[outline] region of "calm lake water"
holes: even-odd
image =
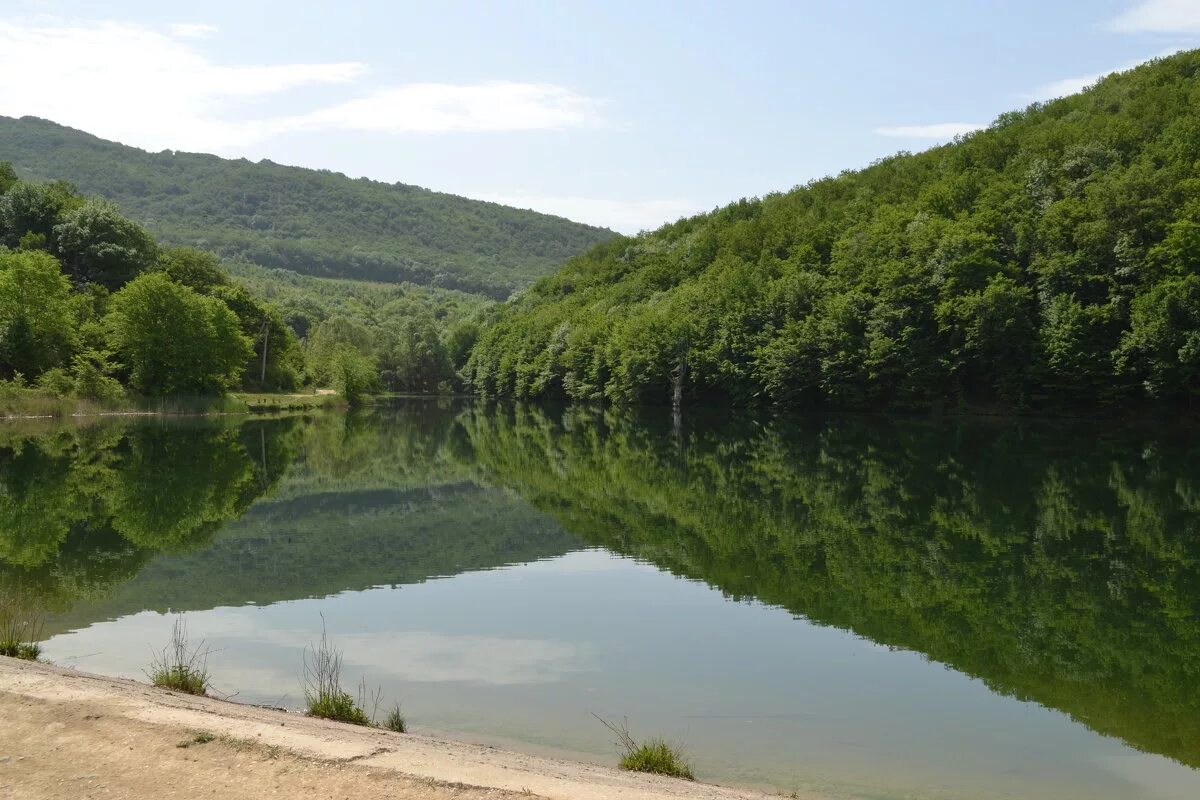
[[[345,654],[347,687],[366,681],[401,703],[415,729],[606,763],[616,761],[611,736],[592,716],[627,717],[634,734],[664,735],[685,745],[701,780],[869,798],[1197,798],[1200,792],[1200,454],[1189,430],[1104,424],[848,417],[797,421],[689,412],[677,425],[664,410],[635,415],[415,401],[362,413],[268,419],[144,420],[4,424],[0,429],[0,591],[6,606],[45,613],[45,657],[87,671],[140,678],[180,613],[194,641],[204,639],[216,688],[242,701],[300,708],[302,655],[324,625]]]

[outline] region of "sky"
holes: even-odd
[[[538,2],[215,0],[199,3],[0,0],[0,115],[35,115],[147,150],[186,150],[325,169],[526,207],[631,233],[748,197],[786,189],[903,150],[918,151],[989,123],[1004,111],[1077,91],[1104,74],[1200,44],[1200,0],[894,0],[683,2],[617,0]]]

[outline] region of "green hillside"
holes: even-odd
[[[229,160],[210,155],[173,152],[149,153],[36,118],[0,118],[0,161],[11,161],[26,180],[69,180],[85,193],[105,196],[144,225],[164,244],[197,247],[258,264],[317,276],[420,284],[467,291],[500,299],[557,268],[566,259],[613,235],[610,231],[550,216],[404,185],[352,179],[337,173],[285,166],[266,161]]]
[[[861,409],[942,407],[965,404],[1050,410],[1117,407],[1150,400],[1190,404],[1200,390],[1200,52],[1190,50],[1108,78],[1081,94],[1002,115],[987,129],[918,154],[902,154],[782,193],[740,202],[639,236],[603,242],[501,309],[475,348],[467,369],[477,391],[489,395],[665,403],[681,388],[684,399]]]

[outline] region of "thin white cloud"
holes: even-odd
[[[466,196],[485,201],[557,215],[573,220],[609,228],[627,234],[633,234],[643,230],[652,230],[682,217],[703,211],[696,202],[680,199],[669,199],[625,201],[581,196],[562,196],[468,192]]]
[[[881,127],[872,131],[877,135],[900,138],[948,140],[960,135],[984,128],[986,124],[978,123],[951,122],[922,125]]]
[[[217,32],[218,29],[215,26],[203,23],[176,23],[167,27],[172,35],[181,38],[202,38]]]
[[[1108,22],[1106,26],[1109,30],[1124,33],[1191,34],[1200,33],[1200,0],[1143,0]]]
[[[1063,97],[1080,92],[1097,82],[1105,73],[1096,73],[1078,77],[1061,79],[1037,87],[1023,96],[1030,100],[1045,101]]]
[[[121,22],[63,24],[17,21],[0,22],[0,115],[39,116],[105,137],[151,150],[173,149],[228,153],[279,134],[297,131],[341,130],[398,133],[558,130],[600,123],[601,102],[554,84],[495,81],[472,84],[419,83],[355,92],[360,96],[309,110],[303,108],[304,97],[288,93],[308,86],[356,84],[368,70],[366,64],[355,62],[235,65],[217,63],[200,49],[201,40],[217,29],[202,23],[180,23],[161,29]],[[258,114],[248,101],[279,97],[284,109],[269,115]]]
[[[551,130],[583,126],[598,117],[600,102],[556,85],[493,81],[471,85],[417,83],[387,89],[308,114],[281,121],[282,126],[292,129],[340,129],[395,133],[410,133]]]
[[[1022,95],[1023,99],[1035,101],[1046,101],[1063,97],[1077,93],[1093,85],[1109,74],[1130,70],[1152,59],[1166,57],[1175,53],[1175,49],[1169,49],[1147,57],[1129,62],[1109,70],[1076,77],[1057,80],[1040,86]]]
[[[168,148],[218,151],[256,141],[270,129],[267,121],[237,115],[237,102],[311,85],[345,83],[365,73],[365,65],[355,62],[225,66],[212,63],[188,38],[140,25],[113,22],[67,25],[29,25],[0,21],[0,114],[40,116],[102,136],[153,150]]]

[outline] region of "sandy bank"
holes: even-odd
[[[356,800],[460,799],[526,797],[533,795],[564,800],[665,800],[676,798],[703,800],[762,800],[769,795],[649,776],[429,737],[365,729],[213,699],[180,695],[137,683],[0,657],[0,798],[163,798],[220,797],[225,800],[271,797],[352,798]],[[199,730],[216,735],[215,741],[185,746]]]

